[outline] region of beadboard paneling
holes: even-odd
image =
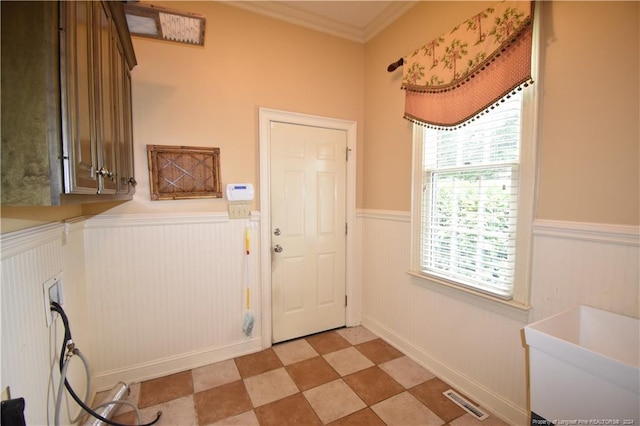
[[[528,411],[526,373],[526,354],[520,332],[527,322],[479,305],[467,303],[464,298],[452,297],[450,292],[436,291],[408,275],[410,252],[410,214],[403,212],[361,211],[358,216],[363,241],[362,290],[362,323],[398,347],[435,374],[511,424],[527,424]],[[638,288],[638,248],[632,244],[634,228],[607,227],[616,230],[608,237],[602,226],[596,229],[588,224],[548,223],[539,224],[539,234],[534,234],[534,258],[532,276],[532,303],[534,311],[543,317],[580,303],[593,305],[597,301],[601,308],[624,314],[637,313]],[[573,281],[563,287],[563,297],[558,296],[558,282]],[[564,268],[564,275],[551,272]],[[589,271],[585,271],[585,262],[589,262]],[[603,295],[609,295],[603,303]]]
[[[85,232],[85,255],[90,328],[96,337],[92,346],[94,372],[98,388],[108,388],[118,381],[134,382],[196,367],[260,349],[259,257],[258,220],[229,220],[226,214],[192,215],[147,215],[97,216],[87,221]],[[251,338],[245,337],[242,331],[243,312],[243,288],[248,270],[252,285],[252,308],[256,321]],[[248,258],[245,253],[245,226],[251,226],[251,253]]]
[[[43,283],[60,273],[73,253],[82,251],[80,228],[76,225],[49,224],[1,235],[2,253],[1,276],[1,329],[2,341],[1,382],[2,390],[9,386],[13,397],[22,397],[26,399],[25,416],[27,424],[39,425],[53,423],[56,392],[59,380],[58,356],[62,342],[63,328],[59,318],[50,328],[46,325],[43,289]],[[83,280],[79,282],[72,277],[82,276],[82,271],[70,266],[61,276],[65,294],[64,309],[74,322],[72,327],[74,339],[81,349],[85,348],[87,332],[82,309],[77,309],[80,303],[74,294],[82,295]],[[84,395],[84,371],[70,368],[69,379],[78,384],[78,393]],[[64,403],[61,418],[62,424],[70,424]]]
[[[636,318],[640,317],[640,239],[637,227],[628,226],[545,221],[537,221],[534,225],[534,251],[532,269],[532,322],[542,319],[581,304]]]

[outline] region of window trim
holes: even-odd
[[[532,256],[532,228],[537,200],[538,153],[537,148],[540,132],[540,97],[543,84],[539,71],[540,45],[540,2],[536,2],[535,7],[533,27],[532,62],[532,77],[535,83],[523,90],[523,102],[521,122],[520,171],[519,194],[517,218],[518,227],[516,237],[516,265],[512,299],[507,300],[434,275],[426,274],[420,271],[420,253],[422,181],[423,177],[422,162],[422,131],[417,124],[413,124],[412,198],[411,207],[411,252],[410,269],[407,273],[430,288],[471,303],[482,306],[522,321],[527,321],[529,312]]]

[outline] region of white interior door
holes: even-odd
[[[346,160],[347,138],[346,131],[341,130],[286,123],[272,122],[270,128],[271,149],[270,154],[270,194],[272,313],[273,342],[279,342],[345,325],[346,205]]]

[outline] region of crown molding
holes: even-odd
[[[369,41],[401,16],[411,9],[419,1],[415,0],[410,1],[395,1],[373,20],[364,28],[363,35],[364,43]]]
[[[393,1],[386,9],[364,28],[349,25],[286,5],[277,1],[249,1],[223,0],[222,3],[255,13],[267,16],[318,31],[360,43],[366,43],[395,20],[415,5],[416,1]]]

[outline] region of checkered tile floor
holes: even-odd
[[[164,413],[157,425],[368,425],[441,425],[464,426],[468,425],[501,426],[506,424],[493,415],[481,423],[441,394],[451,387],[421,367],[390,345],[363,327],[355,327],[330,331],[276,345],[267,350],[133,385],[129,399],[138,405],[143,423],[153,420],[158,409]],[[135,424],[135,415],[124,406],[114,420],[123,423]],[[100,402],[101,394],[95,399]]]

